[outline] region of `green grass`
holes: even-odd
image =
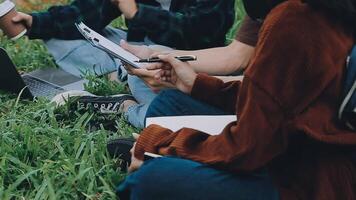
[[[57,108],[45,99],[37,99],[33,101],[24,101],[15,96],[0,92],[0,200],[15,199],[115,199],[114,188],[126,175],[117,168],[119,160],[109,158],[106,151],[106,142],[112,138],[129,135],[130,133],[139,131],[126,123],[124,119],[116,115],[102,116],[102,115],[71,110],[67,105]],[[29,40],[25,37],[15,42],[8,40],[0,34],[0,45],[7,50],[20,71],[25,72],[32,71],[39,68],[56,67],[55,63],[40,40]],[[87,78],[91,81],[86,86],[86,90],[99,95],[103,95],[127,92],[127,87],[111,82],[106,78],[99,79],[88,74]],[[241,18],[244,14],[240,0],[236,1],[237,22],[227,35],[229,42],[233,39]],[[125,25],[122,19],[118,19],[112,24],[117,27],[121,27]],[[34,2],[38,4],[39,0],[29,0]]]
[[[116,115],[103,116],[91,113],[84,113],[70,110],[68,106],[57,108],[45,99],[38,99],[34,101],[23,101],[14,96],[2,93],[0,97],[0,200],[15,199],[116,199],[114,189],[125,174],[117,167],[119,160],[109,158],[106,151],[106,144],[109,139],[127,135],[138,131],[126,123],[124,119]],[[42,41],[37,40],[33,41],[23,38],[15,42],[8,40],[4,37],[0,37],[1,46],[5,47],[20,70],[26,72],[45,67],[55,67],[53,60],[46,50]],[[106,78],[96,78],[91,75],[87,75],[89,82],[85,87],[90,92],[100,95],[107,95],[128,92],[125,86],[110,81]]]
[[[39,68],[54,67],[56,66],[54,62],[52,57],[47,51],[45,46],[44,46],[42,41],[38,40],[34,40],[30,41],[26,36],[14,42],[0,35],[0,41],[1,47],[5,48],[16,65],[20,71],[28,72]]]
[[[244,17],[246,13],[242,3],[242,0],[235,0],[235,22],[230,30],[226,35],[227,43],[231,42],[235,37],[237,31],[241,24],[242,20]]]
[[[93,74],[84,74],[84,76],[88,81],[88,83],[84,84],[84,86],[85,90],[90,92],[99,96],[112,95],[125,93],[129,93],[129,89],[127,88],[125,84],[120,84],[116,82],[112,81],[106,76],[99,78]]]
[[[42,98],[33,102],[18,101],[6,95],[0,95],[0,103],[0,182],[0,199],[34,199],[115,199],[113,189],[123,176],[117,167],[117,160],[108,158],[106,151],[106,141],[110,138],[129,132],[137,132],[118,118],[114,118],[121,131],[116,133],[105,130],[102,124],[92,124],[94,118],[99,117],[89,113],[80,114],[69,110],[65,106],[57,109]]]

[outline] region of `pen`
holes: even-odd
[[[144,159],[145,161],[155,158],[159,158],[163,156],[161,155],[155,154],[147,152],[144,152]]]
[[[183,62],[192,61],[198,60],[197,59],[197,57],[193,55],[185,55],[183,56],[176,56],[175,58]],[[141,59],[134,62],[141,63],[146,63],[159,62],[163,62],[157,57],[153,57],[146,59]]]

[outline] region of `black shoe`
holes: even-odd
[[[68,102],[69,103],[75,105],[77,110],[85,111],[89,111],[89,110],[101,113],[108,114],[121,114],[123,111],[123,101],[129,100],[136,101],[134,97],[130,95],[126,94],[122,94],[110,96],[96,96],[88,92],[82,91],[78,91],[72,90],[74,91],[68,91],[57,95],[51,100],[58,105],[62,105]]]
[[[107,148],[109,155],[113,158],[118,158],[122,159],[123,162],[119,165],[122,170],[126,170],[127,168],[131,163],[131,155],[130,151],[132,148],[135,142],[136,141],[132,138],[118,138],[120,139],[115,139],[108,142],[107,144]]]

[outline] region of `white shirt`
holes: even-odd
[[[160,3],[163,10],[169,10],[170,9],[171,1],[172,0],[155,0],[159,3]]]

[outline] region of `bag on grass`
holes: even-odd
[[[339,109],[339,114],[338,116],[342,123],[347,126],[350,130],[356,131],[356,45],[355,45],[349,57],[348,58],[347,65],[347,69],[344,86],[344,90],[342,103]]]

